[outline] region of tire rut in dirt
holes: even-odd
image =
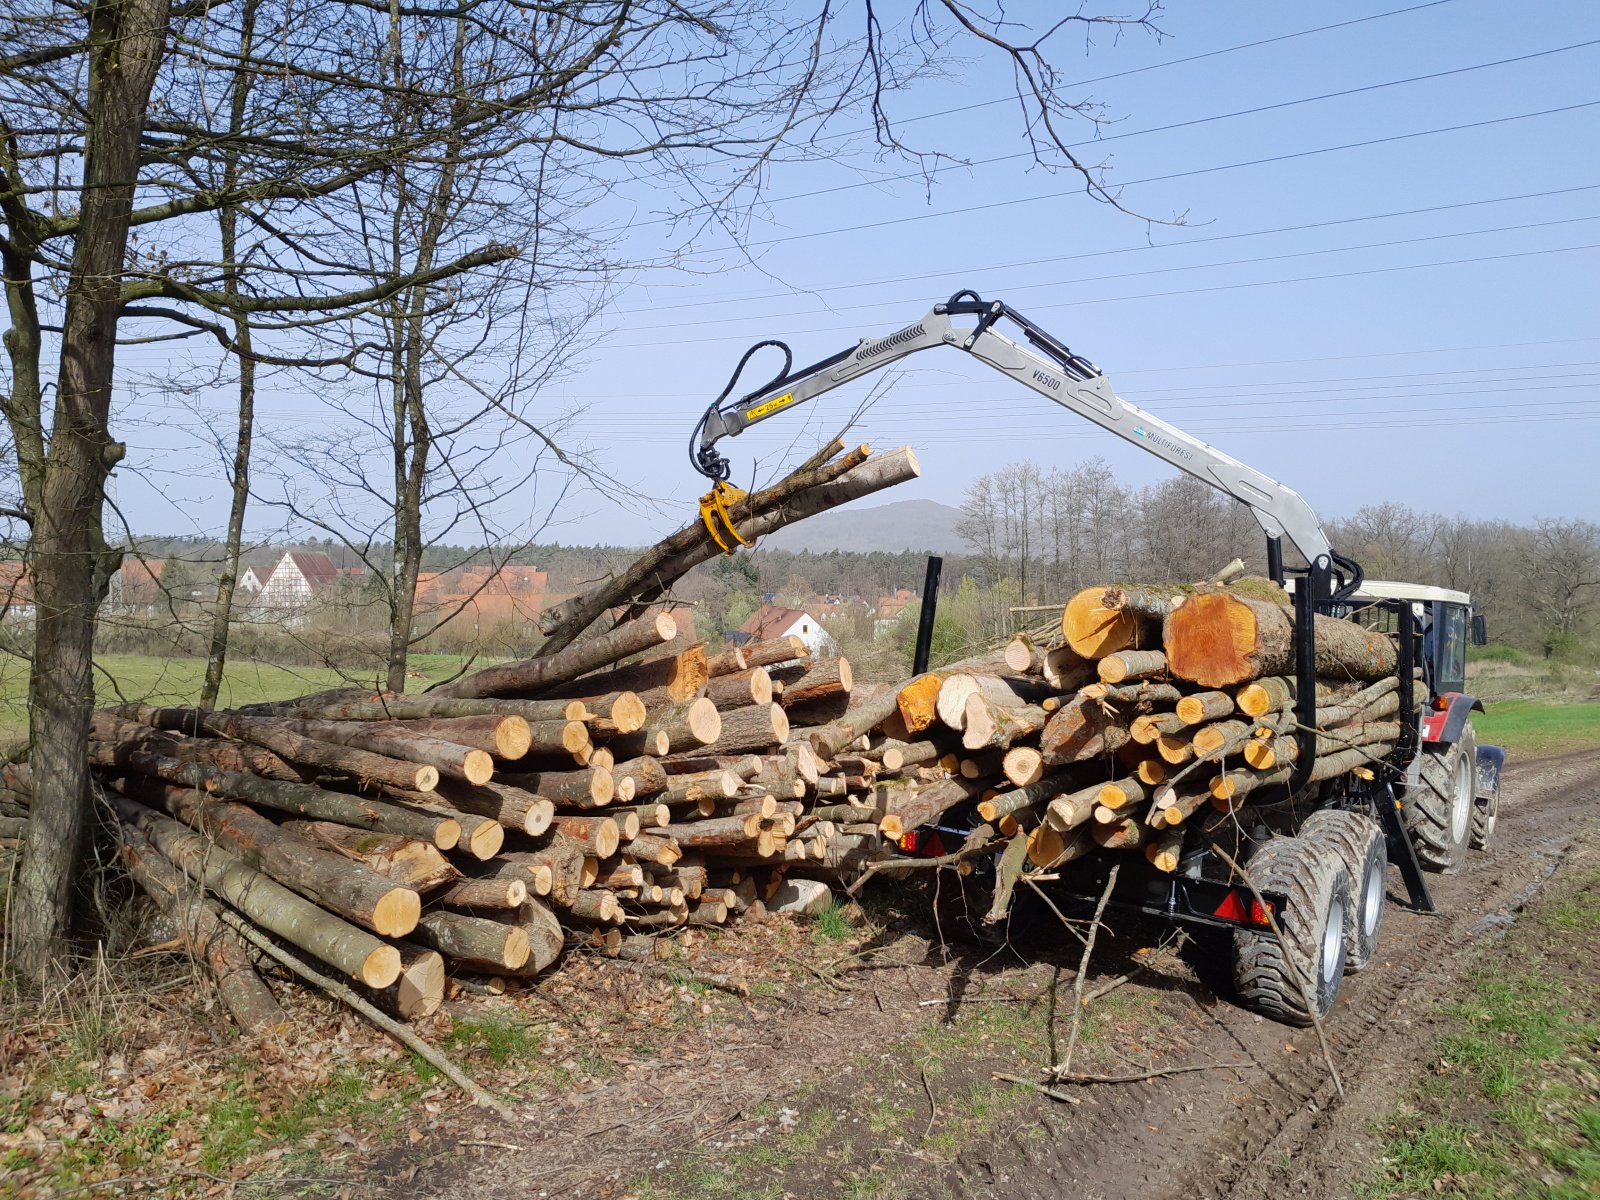
[[[1334,1143],[1330,1136],[1343,1109],[1313,1035],[1247,1014],[1224,998],[1197,1008],[1175,1000],[1170,1014],[1188,1025],[1186,1061],[1254,1059],[1259,1069],[1242,1062],[1239,1073],[1217,1070],[1081,1091],[1077,1108],[1043,1110],[1038,1117],[1047,1136],[1022,1149],[1023,1138],[1012,1138],[1006,1150],[964,1155],[951,1194],[976,1197],[1072,1195],[1091,1197],[1139,1196],[1144,1200],[1265,1200],[1287,1194],[1274,1170],[1286,1157],[1298,1164]],[[1401,1022],[1426,1015],[1453,989],[1469,945],[1533,896],[1580,829],[1600,826],[1600,752],[1509,766],[1495,849],[1471,855],[1466,874],[1429,880],[1441,917],[1418,915],[1397,906],[1385,916],[1385,935],[1372,969],[1345,979],[1345,993],[1325,1024],[1347,1094],[1354,1096],[1394,1075],[1392,1061],[1414,1056],[1415,1031]],[[1283,1053],[1292,1040],[1299,1052]]]

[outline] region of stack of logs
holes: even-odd
[[[920,825],[977,811],[959,856],[998,855],[999,880],[990,917],[999,920],[1023,871],[1050,872],[1097,850],[1140,850],[1159,870],[1175,870],[1190,830],[1282,791],[1296,760],[1290,611],[1278,602],[1216,587],[1177,596],[1157,589],[1095,587],[1076,595],[1063,612],[1061,643],[1047,650],[1021,638],[1000,651],[893,686],[855,686],[846,658],[813,658],[796,637],[714,652],[702,644],[678,649],[672,616],[652,611],[543,657],[490,667],[418,697],[348,690],[225,712],[129,705],[95,714],[89,752],[98,782],[120,825],[122,856],[133,878],[178,924],[242,1025],[263,1024],[275,1009],[227,921],[242,919],[324,962],[406,1018],[433,1012],[452,977],[465,989],[495,991],[546,968],[571,944],[636,959],[656,956],[658,933],[827,895],[816,882],[856,877]],[[1318,617],[1319,721],[1314,781],[1357,770],[1388,753],[1398,737],[1396,655],[1391,638]],[[0,802],[25,815],[29,768],[12,764],[0,774]]]
[[[658,947],[634,936],[689,925],[718,925],[754,907],[783,904],[785,875],[794,868],[844,871],[878,852],[887,825],[853,794],[869,790],[867,771],[892,775],[906,766],[896,755],[818,757],[805,729],[849,712],[855,685],[847,658],[812,658],[799,638],[786,637],[712,653],[701,643],[677,650],[674,618],[655,611],[547,657],[492,667],[419,697],[349,690],[231,711],[128,705],[95,714],[89,751],[96,778],[120,823],[123,857],[137,883],[176,918],[204,959],[230,940],[212,912],[195,913],[192,880],[250,922],[332,966],[408,1018],[434,1011],[452,976],[469,989],[503,990],[509,978],[536,974],[572,943],[630,956],[655,956]],[[29,768],[18,764],[1,783],[25,802]],[[236,952],[218,977],[239,978]]]

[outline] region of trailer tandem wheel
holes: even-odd
[[[1286,896],[1286,907],[1274,915],[1282,936],[1238,928],[1233,939],[1233,978],[1240,1005],[1286,1024],[1304,1027],[1329,1012],[1342,984],[1346,957],[1344,926],[1352,902],[1350,876],[1342,857],[1333,847],[1294,837],[1278,837],[1262,846],[1244,867],[1256,888]]]
[[[1352,887],[1352,901],[1345,920],[1346,974],[1354,974],[1366,966],[1374,955],[1378,941],[1386,898],[1386,870],[1388,863],[1384,836],[1377,822],[1366,814],[1347,810],[1323,809],[1312,814],[1297,833],[1299,838],[1332,848],[1339,854],[1349,873]]]

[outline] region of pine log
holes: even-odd
[[[1065,833],[1049,825],[1041,825],[1027,833],[1029,862],[1041,870],[1051,870],[1086,854],[1095,849],[1095,843],[1084,829],[1076,829]]]
[[[540,722],[537,730],[521,716],[503,714],[481,716],[417,719],[381,727],[410,736],[418,735],[476,749],[502,759],[515,760],[530,754],[573,753],[590,745],[587,730],[582,722],[573,720]]]
[[[615,796],[615,781],[610,772],[600,767],[573,771],[549,771],[521,774],[505,774],[500,781],[506,785],[546,798],[556,805],[590,809],[603,807],[611,803]]]
[[[635,692],[649,706],[653,694],[670,703],[684,703],[695,698],[707,684],[709,677],[708,662],[704,643],[697,643],[677,653],[651,659],[576,679],[550,690],[550,695],[585,699],[625,691]]]
[[[415,940],[444,954],[454,963],[491,972],[515,971],[527,961],[530,951],[529,937],[519,926],[505,924],[488,918],[444,911],[433,911],[423,915],[414,934]]]
[[[720,730],[713,743],[723,753],[763,750],[782,745],[789,737],[789,722],[784,710],[779,704],[747,706],[721,715]]]
[[[1165,674],[1168,668],[1165,654],[1159,650],[1124,650],[1104,656],[1097,664],[1097,673],[1101,681],[1110,684],[1122,684],[1130,681],[1146,679]]]
[[[1050,718],[1041,733],[1039,747],[1045,767],[1049,769],[1073,763],[1086,762],[1125,745],[1130,736],[1126,727],[1111,718],[1100,704],[1079,696],[1069,701]]]
[[[143,833],[161,854],[259,926],[323,960],[353,978],[373,988],[385,988],[400,976],[400,955],[393,946],[322,909],[248,865],[179,822],[163,816],[115,792],[108,792],[120,816]]]
[[[1070,649],[1082,658],[1096,660],[1125,649],[1154,645],[1157,641],[1151,622],[1127,607],[1112,607],[1124,590],[1095,586],[1077,592],[1064,607],[1061,622],[1063,638]]]
[[[664,729],[641,729],[635,732],[619,736],[609,741],[608,746],[617,758],[625,761],[640,757],[664,757],[671,750],[671,739]]]
[[[509,783],[493,781],[477,787],[454,781],[445,781],[436,796],[454,809],[480,817],[490,818],[505,827],[533,836],[541,835],[549,826],[554,813],[554,800]]]
[[[1182,697],[1175,706],[1175,713],[1185,725],[1192,726],[1226,717],[1234,711],[1236,700],[1231,694],[1220,691],[1205,691]]]
[[[608,817],[579,817],[559,815],[552,820],[551,829],[563,838],[568,838],[583,845],[588,853],[598,858],[605,859],[616,853],[620,838],[618,822]]]
[[[1184,830],[1174,827],[1157,831],[1145,847],[1146,858],[1156,869],[1169,874],[1177,870],[1184,839]]]
[[[1045,816],[1046,823],[1057,830],[1064,832],[1085,824],[1091,818],[1098,803],[1101,784],[1095,783],[1075,791],[1057,796],[1049,802]]]
[[[625,781],[631,781],[633,788],[633,799],[641,800],[656,796],[666,790],[669,780],[662,763],[654,757],[642,756],[619,762],[610,772],[615,784],[619,787]]]
[[[1125,818],[1114,822],[1105,824],[1096,824],[1090,827],[1090,835],[1096,844],[1105,849],[1120,850],[1137,848],[1143,844],[1150,831],[1140,820]]]
[[[804,704],[849,695],[854,687],[853,672],[848,659],[841,656],[816,660],[794,682],[786,682],[781,701],[785,709]]]
[[[710,678],[741,672],[750,668],[750,664],[739,647],[731,647],[708,657],[707,665]]]
[[[435,690],[435,694],[444,697],[472,698],[547,690],[607,665],[673,640],[677,635],[676,624],[668,612],[658,612],[622,624],[604,633],[574,644],[576,635],[595,618],[591,617],[563,642],[542,657],[490,667]]]
[[[1023,787],[1038,781],[1044,775],[1043,756],[1039,750],[1030,746],[1014,746],[1005,753],[1002,763],[1002,772],[1010,783],[1016,787]]]
[[[586,711],[580,700],[524,700],[504,698],[457,699],[431,694],[417,696],[389,693],[341,702],[294,704],[274,714],[282,717],[308,719],[379,721],[407,721],[425,719],[509,715],[518,716],[530,722],[584,719]]]
[[[754,667],[743,671],[712,677],[706,687],[705,696],[720,709],[729,709],[752,704],[769,704],[773,702],[774,696],[772,677],[765,667]]]
[[[722,718],[716,706],[708,699],[702,697],[683,704],[652,710],[640,734],[658,732],[666,734],[672,746],[682,752],[717,743],[722,731]]]
[[[510,968],[508,973],[514,976],[525,978],[538,974],[553,964],[561,954],[565,944],[564,932],[557,918],[548,906],[530,898],[516,909],[502,914],[495,914],[495,919],[505,920],[521,931],[529,948],[528,956],[520,967]]]
[[[1068,774],[1056,773],[1045,777],[1034,783],[1003,792],[981,801],[977,806],[977,812],[984,821],[992,824],[1023,809],[1045,802],[1062,793],[1068,785]]]
[[[373,832],[333,822],[291,820],[281,824],[284,831],[306,842],[340,854],[364,865],[374,873],[401,885],[424,893],[449,884],[461,876],[431,842],[410,837]]]
[[[125,780],[124,793],[179,820],[203,834],[253,868],[334,913],[386,937],[403,937],[415,927],[422,908],[418,892],[398,885],[339,854],[302,840],[246,806],[213,798],[203,792],[150,779]]]
[[[393,758],[435,767],[442,777],[464,780],[474,784],[486,783],[494,773],[493,757],[482,750],[411,732],[410,723],[398,722],[391,723],[289,720],[284,723],[291,731],[316,740],[333,742]]]
[[[1005,748],[1042,730],[1050,716],[1042,707],[1031,705],[1013,709],[999,706],[982,694],[974,694],[968,698],[963,723],[965,728],[962,737],[963,747],[969,750],[980,750],[990,748]]]
[[[774,485],[740,500],[731,513],[734,527],[746,544],[791,522],[918,476],[921,469],[909,447],[871,460],[864,445],[831,462],[805,466]],[[634,606],[657,599],[690,569],[722,552],[698,519],[641,555],[626,571],[581,595],[547,610],[539,620],[552,645],[565,645],[614,605],[630,603]]]
[[[1018,709],[1035,705],[1054,691],[1048,683],[1024,677],[959,672],[945,675],[941,679],[934,703],[936,716],[945,726],[958,731],[964,730],[967,698],[979,694],[995,708]]]
[[[1177,676],[1210,688],[1220,688],[1294,670],[1293,617],[1288,607],[1218,591],[1192,597],[1167,618],[1164,639],[1170,670]],[[1397,651],[1392,637],[1364,629],[1350,621],[1318,616],[1315,622],[1315,658],[1317,675],[1337,679],[1373,680],[1396,673]]]
[[[465,879],[458,882],[438,897],[439,902],[454,908],[469,909],[513,909],[519,907],[529,895],[528,882],[514,875],[509,877],[493,876]]]
[[[302,775],[275,753],[255,745],[245,745],[199,736],[176,736],[173,732],[103,712],[95,712],[92,717],[90,741],[102,743],[106,747],[95,760],[108,765],[114,764],[118,755],[140,752],[217,767],[223,770],[257,775],[263,778],[291,782],[301,782]],[[192,710],[157,709],[142,705],[125,705],[116,712],[136,711],[156,719],[174,711],[188,712]]]
[[[192,957],[205,964],[215,982],[219,996],[240,1030],[248,1036],[287,1027],[287,1018],[268,986],[260,979],[242,942],[219,919],[214,904],[198,895],[181,874],[134,824],[125,822],[119,825],[119,854],[130,876],[173,923]]]
[[[461,835],[461,824],[453,818],[297,783],[263,779],[251,774],[226,771],[199,763],[187,763],[139,751],[105,761],[98,757],[95,743],[90,746],[90,759],[98,765],[125,767],[152,777],[248,802],[253,805],[315,819],[333,821],[365,829],[428,839],[441,850],[453,849]]]
[[[1147,746],[1155,744],[1161,736],[1177,734],[1186,728],[1185,724],[1175,712],[1157,712],[1138,716],[1129,724],[1129,735],[1136,744]]]
[[[371,993],[371,997],[377,1005],[403,1020],[420,1020],[435,1013],[443,1002],[447,975],[443,958],[437,951],[401,941],[397,946],[401,959],[400,976],[387,988]]]

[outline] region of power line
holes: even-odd
[[[652,304],[639,308],[612,310],[615,316],[788,299],[797,295],[813,295],[971,274],[980,271],[999,271],[1156,250],[1167,250],[1286,233],[1312,231],[1346,225],[1564,195],[1600,189],[1600,183],[1446,204],[1219,235],[1161,244],[1146,244],[1005,263],[927,272],[852,283],[792,289],[785,291],[710,300],[685,301],[668,304]]]
[[[1332,273],[1147,293],[1059,302],[1039,306],[1035,311],[1050,311],[1083,306],[1232,291],[1297,283],[1326,281],[1379,275],[1426,269],[1537,257],[1551,254],[1576,253],[1600,248],[1600,244],[1590,244],[1455,259],[1429,263],[1409,264]],[[648,343],[616,343],[612,349],[634,349],[683,346],[683,342],[674,340]],[[835,326],[788,332],[793,336],[847,332],[855,332],[852,327]],[[697,344],[746,340],[748,333],[698,338]]]
[[[1306,158],[1336,152],[1389,144],[1452,132],[1466,131],[1571,112],[1600,105],[1600,99],[1548,109],[1353,142],[1226,164],[1148,177],[1113,185],[1118,189]],[[1086,195],[1080,187],[1035,196],[962,207],[936,213],[922,214],[748,242],[741,245],[717,248],[744,250],[848,233],[868,231],[892,226],[1012,207],[1049,200]]]
[[[1219,57],[1238,52],[1270,45],[1441,6],[1455,0],[1429,0],[1429,2],[1245,43],[1064,84],[1061,88],[1074,88],[1105,82]],[[955,107],[904,119],[897,122],[900,126],[1016,102],[1017,96],[1012,95]],[[819,140],[850,137],[877,132],[874,128],[863,127],[852,131],[824,135]]]
[[[1216,262],[1191,264],[1044,282],[1004,285],[1008,294],[1045,288],[1061,288],[1092,282],[1105,282],[1243,265],[1251,265],[1319,256],[1427,243],[1468,237],[1555,227],[1600,220],[1600,214],[1574,217],[1357,244],[1349,246],[1297,251]],[[629,326],[628,333],[635,333],[710,325],[725,325],[733,321],[764,321],[820,315],[832,315],[903,305],[908,306],[926,302],[925,297],[806,309],[791,312],[674,322],[666,324]]]
[[[1067,145],[1074,150],[1097,146],[1108,142],[1173,131],[1335,99],[1349,97],[1396,87],[1438,80],[1503,66],[1519,64],[1598,45],[1600,38],[1511,57],[1335,91],[1141,129],[1112,133]],[[967,162],[956,162],[924,170],[887,175],[763,200],[767,206],[910,180],[929,180],[942,173],[1035,158],[1037,153],[1030,150]],[[657,224],[672,224],[677,218],[666,217],[638,223],[636,227]]]

